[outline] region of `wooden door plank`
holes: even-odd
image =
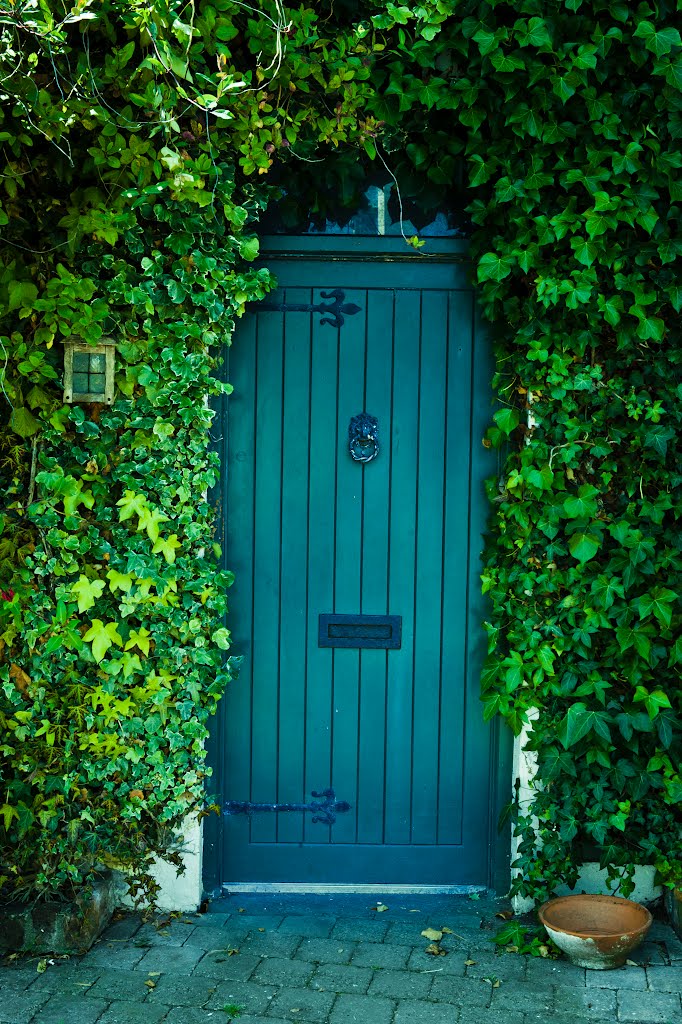
[[[227,481],[230,492],[250,496],[246,501],[232,503],[223,513],[226,524],[225,551],[226,565],[235,573],[235,582],[228,596],[228,627],[231,633],[232,652],[244,656],[246,662],[240,677],[229,685],[224,705],[229,702],[230,714],[223,714],[224,736],[221,778],[223,789],[218,795],[221,802],[227,799],[248,800],[251,789],[250,767],[251,753],[253,619],[252,615],[253,593],[254,496],[256,416],[253,396],[255,388],[258,320],[252,316],[241,332],[230,355],[230,379],[234,389],[227,401],[228,456]],[[248,840],[248,822],[232,819],[224,824],[230,837],[238,833],[240,845]],[[241,768],[236,775],[231,768],[236,762]]]
[[[438,843],[463,843],[462,811],[465,768],[466,681],[466,644],[467,622],[469,502],[471,459],[472,347],[471,295],[467,292],[450,292],[448,308],[448,374],[446,452],[445,530],[443,610],[444,632],[449,640],[443,650],[443,685],[447,698],[441,706],[441,736],[439,760],[439,810]],[[463,548],[468,556],[463,559]]]
[[[281,536],[280,496],[282,485],[283,347],[284,316],[277,313],[259,313],[259,341],[257,358],[255,447],[256,459],[254,514],[255,521],[254,562],[253,645],[252,649],[253,671],[252,696],[254,709],[251,772],[252,777],[251,800],[258,802],[275,802],[277,791],[278,746],[278,685],[280,638]],[[251,841],[255,843],[272,843],[276,841],[276,817],[270,814],[260,814],[251,818]]]
[[[470,302],[472,356],[471,469],[469,495],[469,563],[468,616],[466,674],[467,679],[465,712],[466,730],[464,797],[464,819],[466,823],[467,839],[472,845],[486,848],[489,832],[496,835],[497,823],[495,814],[484,816],[477,812],[478,802],[484,797],[490,806],[494,801],[494,781],[492,771],[498,756],[496,733],[483,721],[480,696],[480,681],[486,650],[486,635],[479,625],[490,615],[489,598],[482,593],[480,582],[486,518],[490,510],[483,481],[495,472],[497,453],[487,449],[480,443],[489,424],[494,407],[490,384],[493,363],[480,314],[476,309],[475,298],[471,293]],[[485,775],[480,774],[481,762],[486,766]]]
[[[393,368],[393,293],[387,290],[372,290],[367,292],[367,332],[365,357],[366,369],[364,409],[378,419],[380,452],[377,458],[363,468],[362,553],[362,576],[361,613],[366,614],[389,614],[387,586],[388,576],[388,540],[390,489],[390,455],[391,387]],[[384,831],[387,661],[393,657],[394,651],[364,649],[360,653],[360,682],[358,782],[358,842],[382,844]]]
[[[435,845],[437,834],[439,730],[441,658],[442,644],[449,639],[442,636],[443,514],[446,349],[447,292],[422,293],[421,330],[421,354],[418,371],[420,393],[417,461],[418,471],[416,560],[414,566],[416,580],[415,613],[414,728],[413,743],[412,816],[412,843]]]
[[[392,652],[388,665],[388,689],[386,707],[386,780],[384,841],[389,844],[409,844],[411,837],[413,686],[414,672],[414,635],[416,531],[413,512],[417,498],[416,466],[417,462],[418,394],[414,372],[408,370],[418,364],[420,344],[420,300],[417,292],[396,291],[394,310],[394,369],[392,385],[392,415],[390,437],[391,500],[389,538],[389,605],[391,612],[402,616],[402,648]]]
[[[311,317],[312,335],[310,471],[308,521],[308,565],[306,723],[305,760],[305,796],[332,786],[332,651],[318,646],[318,618],[321,613],[330,613],[334,607],[336,483],[336,466],[344,439],[338,437],[338,393],[339,351],[338,334],[328,325],[320,325],[318,317]],[[320,823],[313,823],[310,815],[306,815],[304,826],[305,843],[327,844],[331,841],[330,828]]]
[[[360,607],[361,585],[362,467],[353,462],[347,450],[346,438],[350,419],[361,411],[364,398],[364,355],[366,320],[366,300],[363,294],[360,313],[348,318],[338,332],[339,360],[338,441],[336,478],[335,566],[334,611],[342,614],[357,613]],[[330,651],[333,664],[332,751],[332,784],[339,799],[348,801],[352,806],[351,812],[341,816],[332,828],[332,841],[336,844],[356,843],[357,839],[358,791],[358,765],[359,653],[356,649],[338,649]]]
[[[307,623],[308,536],[309,471],[311,426],[310,421],[310,314],[305,312],[287,312],[284,322],[285,341],[284,346],[282,436],[280,642],[279,676],[278,769],[277,802],[304,802],[305,699]],[[277,842],[300,843],[303,839],[303,813],[285,813],[277,816]],[[285,301],[292,304],[311,303],[311,289],[286,288]]]

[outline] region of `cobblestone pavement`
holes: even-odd
[[[212,1024],[282,1024],[295,1021],[323,1024],[601,1024],[682,1024],[682,944],[668,927],[656,921],[645,945],[633,955],[638,965],[607,972],[581,970],[566,963],[497,952],[490,939],[502,901],[461,897],[383,896],[387,911],[377,912],[370,897],[237,895],[214,902],[205,915],[184,915],[146,925],[132,915],[115,922],[86,956],[55,960],[39,973],[36,957],[0,963],[0,1023],[7,1024]],[[421,930],[445,926],[453,930],[441,940],[447,956],[429,956]]]

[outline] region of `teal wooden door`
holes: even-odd
[[[267,262],[278,276],[279,290],[242,323],[229,353],[229,376],[235,391],[227,400],[226,560],[236,575],[229,609],[234,653],[245,655],[244,668],[225,699],[218,768],[223,800],[310,805],[314,793],[328,789],[351,807],[331,824],[315,820],[311,809],[224,818],[224,882],[367,883],[433,885],[486,884],[488,878],[490,739],[479,710],[480,619],[477,559],[483,526],[481,470],[476,460],[482,434],[474,401],[487,377],[466,263],[456,242],[431,243],[439,254],[427,258],[387,240],[334,239],[337,250],[318,256],[319,239],[293,239],[297,251],[273,253]],[[402,631],[400,648],[323,647],[319,643],[320,614],[400,616]],[[348,450],[348,421],[365,410],[378,420],[379,456],[366,465],[353,461]],[[339,289],[340,319],[329,311]]]

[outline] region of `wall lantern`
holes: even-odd
[[[105,337],[93,345],[74,337],[65,339],[64,380],[64,402],[72,403],[76,402],[113,404],[114,396],[115,343],[113,339]]]

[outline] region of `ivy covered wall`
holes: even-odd
[[[682,57],[672,4],[524,0],[519,4],[432,0],[414,6],[380,2],[288,8],[276,0],[249,7],[226,0],[183,2],[119,0],[8,4],[0,2],[3,175],[0,186],[1,525],[0,544],[0,881],[5,895],[45,894],[80,884],[98,861],[145,866],[154,854],[173,855],[172,836],[186,814],[202,813],[206,727],[231,673],[224,616],[230,580],[212,543],[213,512],[205,498],[218,470],[211,452],[209,397],[222,393],[216,369],[236,317],[273,285],[266,269],[255,269],[257,218],[279,182],[323,212],[330,193],[353,198],[365,173],[357,156],[395,176],[402,195],[429,207],[466,188],[481,299],[496,341],[498,410],[484,443],[504,446],[506,468],[490,486],[492,514],[484,588],[491,597],[490,654],[483,685],[485,715],[502,714],[517,732],[532,707],[541,711],[530,741],[539,759],[534,819],[522,815],[518,891],[536,896],[569,879],[592,845],[616,875],[639,861],[655,862],[669,884],[679,879],[680,829],[680,433],[679,232]],[[64,406],[61,391],[64,340],[70,336],[94,343],[105,335],[119,344],[115,405]]]

